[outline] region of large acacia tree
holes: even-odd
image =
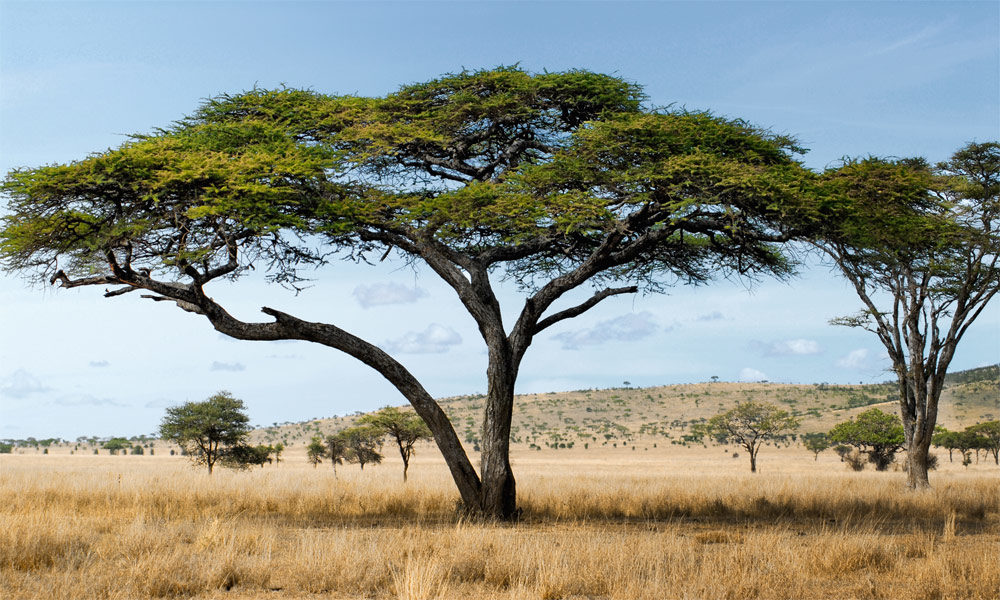
[[[928,487],[928,451],[934,435],[940,398],[949,365],[964,334],[1000,289],[1000,142],[971,143],[955,152],[950,160],[932,166],[922,159],[889,160],[872,158],[847,163],[824,174],[821,186],[832,201],[833,217],[818,244],[854,288],[864,307],[858,314],[834,320],[839,324],[862,328],[874,333],[885,347],[898,383],[900,409],[907,453],[908,485],[913,488]]]
[[[468,510],[500,519],[516,515],[515,481],[508,458],[514,387],[521,362],[534,337],[558,322],[580,315],[607,298],[676,283],[700,283],[722,274],[786,276],[790,269],[779,244],[789,238],[791,223],[808,224],[800,187],[808,175],[794,157],[799,150],[791,139],[710,114],[647,108],[639,86],[615,77],[583,71],[531,74],[514,67],[449,75],[377,98],[329,95],[295,89],[255,90],[211,99],[178,123],[72,163],[10,172],[2,188],[10,202],[0,235],[0,252],[5,270],[30,273],[64,287],[110,286],[105,295],[112,297],[135,291],[204,316],[220,333],[243,340],[306,340],[341,350],[377,370],[400,391],[431,429]],[[451,287],[476,323],[489,352],[481,466],[477,474],[447,417],[429,393],[398,360],[333,323],[310,322],[267,306],[263,323],[238,320],[207,293],[212,281],[239,279],[250,267],[265,268],[271,280],[295,287],[305,269],[337,255],[372,261],[395,256],[425,265]],[[511,279],[524,291],[524,303],[513,322],[504,323],[495,285]],[[590,284],[592,296],[576,305],[556,304],[568,293]]]

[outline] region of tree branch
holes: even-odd
[[[585,312],[607,298],[616,295],[634,293],[638,291],[638,286],[629,286],[620,288],[607,288],[596,293],[590,298],[584,302],[576,306],[564,310],[554,314],[538,322],[532,330],[532,335],[536,335],[543,330],[551,326],[560,321],[575,317]]]

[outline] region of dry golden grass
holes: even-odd
[[[516,525],[480,524],[461,518],[445,467],[427,448],[404,487],[395,461],[363,472],[348,466],[336,480],[328,467],[312,468],[294,451],[283,464],[249,472],[218,471],[210,478],[178,457],[40,456],[0,456],[0,587],[4,598],[101,599],[182,598],[315,598],[484,599],[841,598],[995,599],[1000,586],[1000,471],[990,462],[964,469],[945,460],[930,492],[905,492],[902,473],[850,472],[826,454],[817,462],[801,449],[763,450],[761,475],[751,476],[744,461],[714,449],[519,452],[515,457],[523,519]]]

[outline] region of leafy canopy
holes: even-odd
[[[184,448],[197,464],[207,464],[210,473],[215,463],[229,452],[240,453],[245,451],[245,441],[250,431],[249,418],[245,413],[244,403],[226,391],[221,391],[206,400],[199,402],[188,402],[182,405],[168,408],[160,426],[160,434],[163,439],[173,442]]]
[[[791,156],[800,151],[792,139],[706,113],[644,109],[641,88],[619,78],[582,71],[530,74],[512,66],[483,71],[464,72],[409,86],[382,98],[328,95],[296,89],[255,90],[214,98],[171,126],[69,164],[12,171],[2,184],[11,206],[0,230],[0,259],[5,267],[68,283],[71,277],[94,283],[143,283],[136,275],[176,274],[200,284],[222,276],[235,277],[255,263],[266,263],[271,279],[292,284],[299,280],[298,266],[323,262],[334,251],[358,258],[380,246],[413,253],[417,241],[442,244],[491,266],[503,263],[525,284],[535,275],[561,273],[584,260],[611,237],[631,251],[607,258],[601,270],[657,286],[657,275],[669,273],[690,281],[705,281],[718,270],[787,272],[788,267],[773,241],[783,237],[775,219],[799,226],[814,218],[801,201],[810,177]]]

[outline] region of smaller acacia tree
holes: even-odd
[[[109,440],[102,445],[102,447],[108,450],[111,455],[117,455],[119,451],[124,451],[132,446],[131,442],[124,438],[118,437]]]
[[[995,420],[972,425],[966,429],[981,439],[980,447],[986,450],[994,456],[995,464],[1000,465],[1000,421]]]
[[[385,407],[377,412],[363,416],[358,420],[359,424],[369,425],[389,436],[396,442],[403,462],[403,481],[407,481],[407,474],[410,459],[415,452],[414,445],[419,441],[432,439],[431,432],[423,420],[413,412],[405,412],[395,407]]]
[[[958,448],[957,441],[958,433],[939,426],[935,428],[935,433],[932,437],[932,443],[935,447],[944,448],[949,451],[949,462],[953,462],[953,451]]]
[[[306,446],[308,460],[314,467],[314,468],[320,464],[325,456],[326,448],[321,437],[317,435],[312,437],[310,443]]]
[[[746,449],[750,456],[751,472],[756,472],[756,459],[761,445],[779,440],[798,427],[799,422],[787,412],[769,403],[752,401],[748,401],[710,419],[707,425],[707,431],[719,440],[739,445]]]
[[[178,444],[196,464],[205,464],[210,475],[216,463],[226,454],[241,451],[233,449],[243,447],[250,431],[249,418],[244,412],[245,408],[244,403],[226,391],[221,391],[202,402],[188,402],[182,405],[168,408],[160,426],[160,434],[163,439]]]
[[[822,432],[814,432],[812,433],[806,433],[801,436],[801,439],[804,447],[808,450],[814,453],[814,460],[818,460],[818,454],[823,451],[829,448],[831,444],[828,435]]]
[[[332,464],[335,477],[337,476],[336,465],[344,463],[345,459],[350,460],[351,451],[348,445],[347,437],[341,432],[340,434],[327,436],[325,443],[325,447],[324,456],[330,459]]]
[[[895,459],[895,455],[904,445],[905,441],[902,423],[897,415],[885,413],[876,408],[872,408],[845,422],[839,423],[830,431],[829,436],[833,442],[854,446],[859,452],[867,454],[869,462],[873,463],[878,471],[885,471]]]
[[[339,435],[343,438],[347,448],[346,459],[350,462],[357,462],[363,471],[365,464],[380,464],[384,458],[381,452],[383,433],[371,425],[359,425],[341,431]]]

